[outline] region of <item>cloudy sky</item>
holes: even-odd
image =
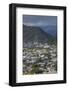
[[[44,16],[32,15],[23,15],[23,22],[25,25],[32,26],[44,26],[53,25],[57,25],[57,16]]]

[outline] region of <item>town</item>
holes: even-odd
[[[39,74],[53,74],[57,73],[57,46],[54,44],[51,45],[47,43],[41,44],[43,43],[39,43],[39,44],[36,42],[34,42],[32,46],[32,44],[27,44],[25,44],[26,47],[23,48],[23,75]],[[27,45],[28,45],[28,49],[27,46]]]

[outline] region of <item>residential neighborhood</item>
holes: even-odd
[[[38,44],[37,42],[32,45],[33,46],[34,44],[34,47],[29,48],[31,47],[27,48],[25,48],[27,47],[23,48],[23,73],[24,75],[35,74],[49,74],[54,73],[52,74],[57,73],[57,52],[56,47],[57,49],[56,45],[48,45],[48,43],[40,44],[42,43]],[[30,44],[29,46],[31,46]]]

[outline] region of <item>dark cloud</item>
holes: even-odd
[[[57,16],[44,16],[32,15],[23,15],[23,23],[27,25],[34,26],[44,26],[53,25],[57,25]]]

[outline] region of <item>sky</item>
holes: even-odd
[[[34,15],[23,15],[23,23],[28,26],[42,26],[55,25],[53,26],[57,25],[57,16],[46,16]]]

